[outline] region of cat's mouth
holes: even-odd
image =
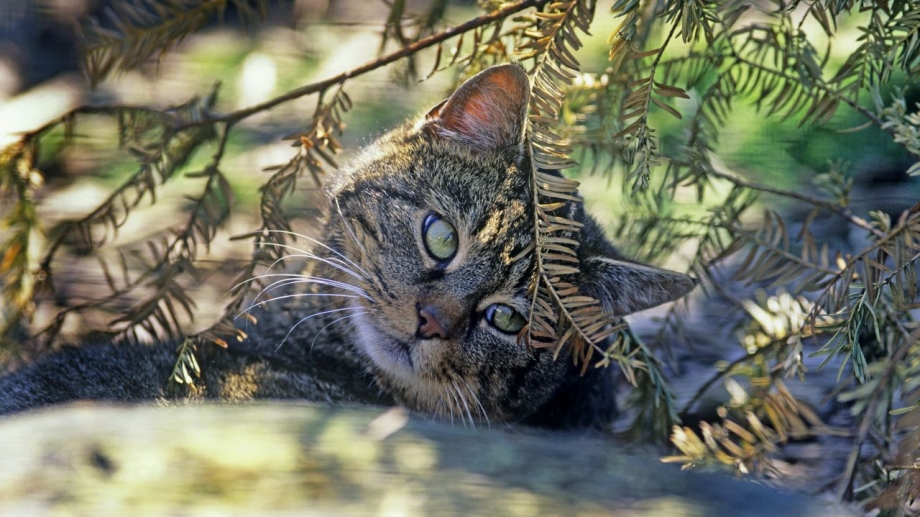
[[[359,337],[359,346],[371,359],[378,368],[382,378],[402,403],[415,409],[436,414],[453,419],[457,417],[473,425],[481,419],[488,421],[491,416],[501,416],[498,412],[488,413],[485,408],[490,405],[481,399],[478,380],[461,375],[454,367],[449,366],[445,356],[445,347],[449,345],[441,339],[421,339],[414,336],[409,339],[400,339],[381,327],[381,322],[362,315],[354,319]]]
[[[410,369],[414,369],[414,366],[411,352],[410,345],[401,340],[394,338],[390,338],[379,343],[385,348],[385,352],[396,358],[399,363],[405,363]]]
[[[356,327],[358,331],[360,348],[367,354],[380,369],[392,375],[405,381],[413,381],[419,378],[418,366],[413,358],[413,348],[417,343],[407,341],[399,338],[382,329],[363,314],[355,318]]]

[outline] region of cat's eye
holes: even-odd
[[[454,227],[439,215],[431,212],[424,220],[422,232],[423,240],[426,250],[431,257],[441,262],[451,260],[457,252],[458,244],[458,238]]]
[[[499,330],[506,333],[517,333],[525,326],[526,320],[523,316],[510,306],[503,304],[492,304],[486,309],[485,314],[486,320],[493,326]]]

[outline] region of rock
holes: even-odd
[[[422,516],[480,515],[705,516],[834,516],[857,515],[802,496],[719,475],[688,472],[660,463],[654,454],[628,450],[601,438],[517,428],[475,430],[412,418],[399,409],[337,408],[292,404],[208,405],[190,407],[114,406],[81,404],[16,415],[0,421],[0,515],[180,515],[184,516],[377,515]]]

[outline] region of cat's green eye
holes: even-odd
[[[453,258],[457,252],[458,244],[458,238],[454,227],[448,222],[437,214],[431,213],[425,218],[422,231],[423,241],[426,249],[430,256],[439,261],[447,261]]]
[[[516,333],[520,331],[526,323],[526,319],[513,308],[504,304],[492,304],[486,309],[485,316],[487,321],[493,326],[499,330],[506,333]]]

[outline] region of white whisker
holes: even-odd
[[[427,407],[435,406],[435,411],[433,411],[433,414],[437,414],[437,408],[439,408],[441,403],[441,398],[439,397],[435,398],[437,394],[433,386],[433,380],[430,376],[426,378],[428,383],[427,398]],[[437,400],[437,403],[434,402]]]
[[[309,284],[309,281],[305,281],[303,275],[292,275],[289,279],[274,281],[266,286],[260,291],[256,295],[251,302],[253,304],[259,300],[264,295],[271,292],[286,286],[306,283]],[[311,293],[314,294],[323,294],[321,293]],[[306,292],[301,294],[307,294]]]
[[[271,245],[282,248],[291,249],[299,253],[290,254],[275,260],[272,264],[268,266],[268,270],[274,268],[278,263],[291,258],[303,258],[315,260],[325,263],[358,279],[365,279],[365,276],[360,275],[356,272],[344,264],[344,262],[338,259],[322,257],[299,249],[289,245],[274,243],[265,243]]]
[[[373,301],[362,288],[341,281],[307,275],[288,273],[290,274],[280,273],[268,274],[260,275],[249,280],[240,283],[233,287],[233,289],[245,283],[255,279],[263,279],[275,277],[286,278],[292,280],[290,284],[297,283],[313,283],[341,289],[354,293],[369,301]],[[254,301],[267,291],[273,289],[278,282],[285,282],[285,280],[279,280],[270,284],[261,290],[256,296]],[[280,284],[284,286],[289,284]]]
[[[475,430],[475,422],[465,397],[454,379],[451,379],[451,383],[456,393],[458,398],[462,404],[470,423],[471,428]],[[461,416],[463,414],[461,411]]]
[[[438,397],[438,401],[433,411],[431,412],[435,415],[439,415],[441,411],[441,408],[443,404],[444,400],[439,394]]]
[[[271,233],[280,233],[302,238],[323,247],[339,257],[347,263],[363,273],[366,276],[370,276],[369,273],[351,259],[320,241],[312,238],[308,236],[284,230],[267,230]],[[336,199],[336,205],[338,209],[338,203]],[[341,212],[339,208],[339,212],[341,216]]]
[[[290,278],[282,280],[277,280],[264,287],[255,297],[253,301],[258,300],[262,295],[290,285],[294,285],[302,283],[305,283],[302,275],[297,275]]]
[[[305,284],[309,284],[313,283],[323,285],[329,285],[331,284],[325,282],[315,281],[315,277],[309,277],[301,275],[296,275],[288,279],[275,281],[262,289],[253,299],[250,303],[255,303],[265,294],[290,285]],[[340,288],[354,293],[359,297],[372,301],[366,294],[364,290],[356,286],[352,286],[348,284],[343,283],[330,286]],[[299,293],[297,294],[310,295],[339,294],[337,293]],[[348,289],[342,286],[349,286],[353,289]],[[339,282],[337,281],[327,281],[330,282]]]
[[[480,400],[478,396],[472,389],[468,382],[461,376],[459,378],[462,383],[466,386],[468,392],[478,407],[480,413],[485,420],[489,429],[491,429],[490,421],[487,413]]]
[[[468,427],[467,426],[467,419],[463,405],[460,395],[456,391],[455,387],[448,385],[447,388],[453,395],[457,410],[460,421],[464,428]]]
[[[362,310],[362,307],[343,307],[345,308],[333,309],[312,314],[301,319],[295,324],[291,327],[281,342],[276,349],[276,351],[280,349],[286,341],[290,335],[299,325],[308,320],[318,316],[350,310]]]
[[[310,297],[348,298],[356,299],[360,296],[332,293],[299,293],[297,294],[285,295],[266,300],[256,303],[251,304],[245,309],[239,313],[234,318],[234,320],[245,314],[250,312],[254,309],[264,305],[277,302],[282,300],[291,298]],[[351,307],[354,308],[362,308],[360,307]]]
[[[434,413],[442,417],[447,416],[452,416],[450,408],[450,402],[444,395],[441,388],[440,384],[435,382],[434,385],[436,394],[438,398],[438,407],[441,411]]]
[[[349,225],[348,222],[342,213],[337,197],[333,197],[336,207],[336,209],[338,214],[343,223],[343,225],[350,236],[357,246],[363,251],[366,256],[369,255],[366,249],[363,245],[357,238],[353,231]],[[370,275],[365,272],[365,274]]]
[[[328,282],[335,282],[341,285],[344,285],[359,289],[358,287],[342,282],[335,280],[327,279],[323,277],[316,277],[299,273],[274,273],[270,274],[264,274],[258,275],[234,285],[231,289],[235,289],[245,284],[253,281],[276,277],[288,278],[302,280],[322,280]],[[275,282],[266,287],[266,288],[270,288]]]
[[[318,339],[319,335],[329,327],[338,322],[344,320],[367,313],[366,310],[362,312],[356,312],[336,319],[331,322],[318,331],[311,342],[310,346],[310,350],[312,351],[316,341]]]
[[[454,425],[454,411],[453,413],[454,404],[456,401],[452,393],[447,387],[446,385],[440,385],[444,390],[444,394],[446,395],[445,400],[450,413],[451,424]],[[459,412],[459,404],[457,404],[457,408]]]

